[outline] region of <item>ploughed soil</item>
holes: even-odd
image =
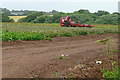
[[[30,78],[34,77],[45,78],[89,78],[103,78],[103,73],[100,71],[104,68],[111,70],[112,67],[111,62],[112,61],[118,61],[118,52],[115,50],[118,49],[118,34],[105,34],[103,35],[88,35],[72,37],[57,37],[52,39],[54,40],[50,41],[46,40],[36,41],[12,41],[2,42],[2,62],[3,62],[2,66],[3,78]],[[99,40],[109,38],[107,37],[111,37],[114,40],[112,49],[114,50],[114,54],[110,54],[109,56],[106,54],[105,49],[108,47],[104,45],[99,43],[95,43],[96,40]],[[96,63],[97,61],[101,61],[101,63]]]

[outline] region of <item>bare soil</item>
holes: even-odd
[[[75,77],[84,78],[102,78],[102,74],[101,69],[105,67],[109,68],[110,70],[111,66],[109,59],[110,60],[104,52],[105,48],[104,45],[102,45],[94,42],[97,40],[99,40],[104,39],[108,37],[112,37],[114,40],[113,50],[118,48],[118,34],[105,34],[103,35],[90,35],[71,37],[57,37],[52,39],[54,40],[50,41],[46,40],[38,41],[12,41],[2,42],[2,62],[3,62],[2,66],[3,78],[29,78],[33,77],[46,78],[61,78],[66,77],[77,78]],[[117,55],[117,53],[113,55],[111,55],[113,60],[116,61],[118,60]],[[96,61],[98,60],[102,61],[102,64],[97,64]],[[60,56],[63,55],[65,56],[61,59]]]

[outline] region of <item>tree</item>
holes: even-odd
[[[100,11],[93,13],[97,16],[101,16],[105,15],[110,14],[109,12],[101,10],[98,10]]]
[[[89,14],[90,13],[89,10],[80,9],[80,10],[73,12],[76,13],[85,14]]]
[[[10,15],[10,11],[9,10],[5,8],[1,8],[2,12],[7,15]]]
[[[99,17],[95,22],[95,23],[102,24],[118,24],[118,15],[116,14],[107,14],[109,15],[104,15]]]
[[[60,12],[56,14],[55,14],[52,16],[47,17],[45,21],[45,23],[59,23],[59,20],[62,15],[62,13]]]
[[[24,18],[23,18],[17,21],[20,22],[31,22],[38,17],[43,15],[43,12],[36,12],[34,13],[33,13]]]
[[[45,23],[45,21],[47,17],[46,15],[42,15],[44,16],[40,16],[36,18],[31,22],[33,23]]]
[[[54,21],[54,20],[53,16],[50,16],[46,18],[45,23],[53,23]]]
[[[120,13],[116,12],[115,12],[111,14],[115,14],[120,15]]]
[[[93,14],[73,14],[69,16],[71,17],[73,21],[78,22],[82,24],[90,24],[94,22],[95,20],[95,15]]]
[[[53,15],[58,13],[58,11],[54,10],[53,9],[50,13]]]
[[[2,22],[14,22],[14,20],[9,18],[6,14],[2,13]]]

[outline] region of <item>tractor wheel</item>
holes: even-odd
[[[65,25],[64,27],[69,27],[69,25]]]
[[[75,26],[69,25],[69,27],[73,27]]]
[[[69,25],[65,26],[68,27],[69,27]]]

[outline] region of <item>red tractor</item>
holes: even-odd
[[[92,28],[94,26],[92,25],[87,25],[81,24],[77,22],[72,21],[72,19],[68,16],[64,17],[61,17],[60,20],[60,25],[64,27],[87,27]]]

